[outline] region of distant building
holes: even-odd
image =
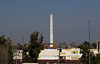
[[[13,58],[14,64],[18,63],[19,64],[22,62],[22,47],[18,47],[17,45],[12,45]]]
[[[55,49],[46,49],[42,50],[40,54],[39,53],[38,62],[48,62],[46,61],[51,62],[58,62],[59,59],[59,63],[61,59],[62,60],[66,62],[69,62],[74,61],[72,62],[79,60],[80,57],[81,59],[82,54],[80,52],[80,48],[74,48],[72,49],[61,49],[61,51],[59,54],[59,50]],[[91,51],[93,51],[95,55],[98,53],[97,49],[91,49]]]
[[[41,50],[41,51],[38,58],[38,62],[48,62],[46,61],[51,62],[57,62],[63,60],[65,62],[76,62],[80,57],[81,59],[82,54],[80,52],[80,48],[75,48],[71,49],[61,49],[61,50],[60,54],[58,49],[47,49]],[[22,50],[13,50],[13,58],[14,62],[22,62]],[[91,49],[91,51],[93,51],[95,55],[99,53],[98,52],[97,49]]]
[[[22,62],[22,50],[13,50],[13,59],[15,63],[18,62]]]

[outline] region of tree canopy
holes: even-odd
[[[92,48],[95,49],[96,49],[97,45],[96,43],[92,43]]]
[[[4,35],[2,36],[0,36],[0,45],[5,45],[6,44],[6,40]]]
[[[12,49],[10,43],[11,45],[11,41],[9,37],[6,39],[4,35],[2,36],[0,36],[0,64],[12,64],[13,60],[13,56]]]
[[[85,41],[84,41],[83,45],[88,46],[89,46],[89,42]]]
[[[35,31],[37,32],[33,32],[30,36],[30,40],[29,45],[25,50],[24,48],[25,54],[25,56],[23,60],[25,61],[23,62],[31,62],[29,63],[33,62],[37,62],[37,60],[38,56],[42,49],[43,51],[44,47],[40,44],[43,42],[43,38],[42,33],[39,38],[39,32]],[[29,54],[26,54],[27,53]]]
[[[96,62],[95,56],[93,52],[92,53],[87,45],[80,45],[77,47],[81,49],[80,54],[81,52],[82,56],[83,57],[79,58],[78,62],[80,62],[78,64],[82,63],[83,64],[89,64],[89,58],[90,56],[90,60],[91,64],[95,64]]]
[[[9,42],[8,47],[7,54],[8,52],[7,57],[7,64],[13,64],[13,57],[12,48]]]

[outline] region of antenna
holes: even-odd
[[[13,36],[11,31],[10,37],[11,41],[11,45],[14,45],[13,40]]]
[[[23,50],[24,38],[24,36],[22,36],[22,50]]]

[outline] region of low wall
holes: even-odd
[[[24,64],[40,64],[38,63],[21,63]]]

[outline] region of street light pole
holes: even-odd
[[[89,32],[89,49],[90,47],[90,20],[88,20]]]
[[[90,64],[90,20],[88,20],[89,32],[89,64]]]
[[[22,36],[22,63],[23,61],[23,54],[24,42],[24,36]]]
[[[58,58],[58,64],[59,64],[60,56],[61,48],[58,48],[59,53]]]
[[[16,64],[17,64],[17,49],[16,51]]]

